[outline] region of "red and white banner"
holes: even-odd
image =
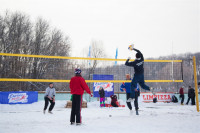
[[[151,93],[141,93],[140,97],[143,103],[144,102],[153,102],[153,98],[157,97],[155,98],[157,98],[157,102],[171,102],[173,93],[169,92],[165,93],[163,92],[159,92],[154,95]]]

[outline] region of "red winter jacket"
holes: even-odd
[[[70,84],[71,94],[83,95],[84,91],[84,90],[89,94],[91,94],[91,92],[83,77],[79,76],[74,76],[76,77],[72,77],[70,81]]]
[[[179,93],[182,95],[184,95],[184,92],[182,87],[181,86]]]

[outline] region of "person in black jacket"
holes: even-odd
[[[100,87],[99,89],[100,101],[100,107],[105,107],[105,92],[103,88],[104,87]]]
[[[131,93],[130,98],[126,101],[129,102],[130,102],[134,100],[135,98],[135,89],[137,88],[137,84],[138,82],[141,87],[142,88],[146,90],[153,90],[152,86],[151,88],[145,84],[144,77],[144,68],[143,66],[144,62],[144,58],[142,53],[138,50],[134,48],[132,49],[130,49],[136,51],[137,53],[136,52],[136,57],[135,61],[131,62],[129,62],[130,58],[130,56],[127,60],[125,64],[127,66],[134,67],[135,75],[134,73],[134,78],[132,79],[131,86]]]
[[[189,85],[188,92],[188,99],[186,104],[188,105],[188,104],[191,98],[192,104],[193,105],[195,105],[195,90],[190,86]]]

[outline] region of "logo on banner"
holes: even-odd
[[[94,91],[99,91],[99,88],[102,87],[104,88],[104,91],[111,92],[113,91],[113,83],[94,83],[94,89],[95,87]]]
[[[142,98],[142,101],[145,102],[152,102],[153,100],[153,98],[157,98],[158,101],[163,102],[170,102],[172,98],[172,93],[158,93],[155,95],[150,94],[152,93],[143,93],[145,94],[141,94]]]
[[[25,93],[10,93],[8,97],[9,101],[9,103],[19,103],[19,102],[23,103],[27,103],[28,101],[28,95]]]

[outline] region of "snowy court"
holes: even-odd
[[[64,108],[66,101],[56,101],[56,104],[52,114],[46,113],[44,116],[43,111],[42,113],[44,102],[40,101],[32,104],[18,105],[12,105],[0,104],[0,133],[101,133],[105,132],[112,133],[200,133],[200,113],[196,111],[196,106],[186,105],[182,106],[178,104],[172,103],[139,103],[139,116],[135,116],[135,111],[131,116],[127,107],[123,108],[99,108],[99,102],[94,102],[88,103],[88,108],[82,110],[82,116],[83,124],[80,126],[70,125],[70,115],[71,109]]]

